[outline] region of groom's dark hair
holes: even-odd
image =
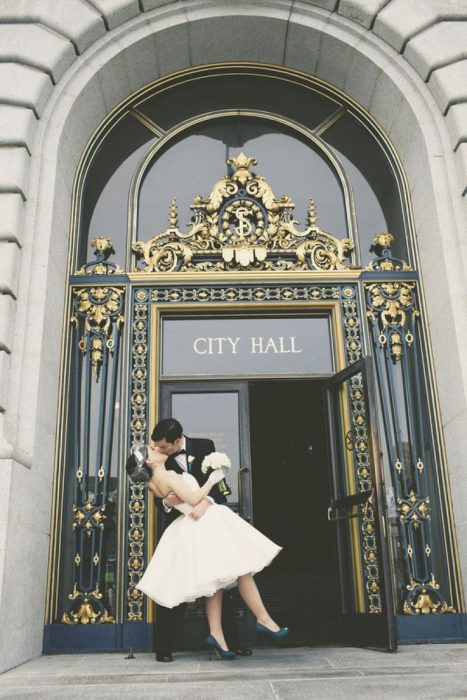
[[[154,428],[151,437],[154,442],[162,440],[166,440],[168,442],[173,443],[183,435],[183,428],[179,421],[173,418],[167,418],[159,421]]]

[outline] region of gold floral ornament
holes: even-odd
[[[88,593],[79,591],[76,582],[73,587],[73,591],[68,595],[68,599],[72,602],[72,606],[69,611],[64,612],[61,619],[64,624],[93,624],[114,623],[115,619],[109,614],[102,601],[103,596],[98,587]]]
[[[309,203],[306,229],[302,232],[295,227],[299,223],[293,218],[294,204],[287,194],[277,199],[266,179],[250,170],[257,164],[257,159],[241,154],[226,161],[231,173],[217,181],[207,199],[196,196],[191,207],[193,213],[191,227],[185,233],[179,230],[176,200],[172,201],[169,210],[169,227],[146,242],[136,241],[132,246],[138,260],[143,258],[143,265],[137,263],[137,272],[218,271],[251,269],[258,270],[316,270],[327,271],[343,269],[354,246],[350,239],[338,239],[318,227],[316,207],[311,198]]]
[[[430,511],[431,509],[429,496],[420,499],[412,489],[407,498],[397,498],[397,510],[400,514],[400,520],[402,524],[410,523],[415,529],[419,529],[421,521],[431,520]]]
[[[410,271],[412,268],[404,261],[392,256],[391,247],[395,238],[391,233],[385,232],[381,232],[374,237],[374,242],[369,251],[375,253],[377,257],[367,265],[367,270],[389,272]]]
[[[430,580],[424,582],[415,580],[411,576],[410,583],[405,586],[408,592],[407,598],[404,602],[403,610],[405,614],[414,616],[422,614],[423,615],[452,613],[456,612],[453,606],[450,606],[442,597],[440,593],[440,587],[432,572]]]
[[[79,348],[83,354],[89,354],[94,375],[99,378],[100,369],[106,358],[108,352],[113,352],[115,345],[115,341],[113,337],[113,331],[115,322],[118,330],[124,321],[123,311],[124,289],[122,288],[103,286],[78,289],[73,289],[74,299],[74,312],[69,321],[78,327],[80,320],[84,321],[84,333],[78,343]]]
[[[110,255],[115,254],[112,240],[108,237],[104,236],[98,236],[91,240],[91,247],[94,248],[95,261],[86,262],[75,274],[80,276],[89,275],[105,275],[122,274],[123,271],[118,264],[110,262],[107,260]]]
[[[73,530],[78,527],[82,528],[86,535],[90,537],[93,531],[96,527],[102,530],[104,530],[106,518],[106,505],[97,506],[88,500],[84,506],[73,506],[73,522],[72,526]]]
[[[397,362],[401,359],[405,345],[410,347],[414,341],[413,328],[413,323],[421,315],[415,306],[415,283],[394,281],[371,283],[366,285],[367,303],[367,315],[371,322],[379,332],[378,341],[381,347],[389,347],[393,362]]]

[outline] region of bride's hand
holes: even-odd
[[[220,468],[211,471],[208,477],[208,481],[209,481],[214,484],[216,484],[225,478],[225,471]]]

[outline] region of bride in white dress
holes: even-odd
[[[239,593],[257,619],[256,631],[277,639],[283,639],[288,635],[288,629],[279,627],[266,611],[253,576],[268,565],[282,549],[224,505],[212,504],[198,521],[186,515],[208,495],[213,485],[226,476],[220,468],[211,472],[206,483],[201,487],[190,473],[179,474],[165,468],[166,455],[150,447],[146,464],[153,473],[146,486],[158,498],[165,498],[172,491],[184,502],[175,507],[184,514],[167,527],[142,578],[136,586],[158,604],[170,608],[206,595],[206,612],[211,633],[206,640],[207,647],[226,660],[235,658],[235,654],[227,649],[221,623],[222,589],[238,585]]]

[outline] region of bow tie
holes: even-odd
[[[177,452],[172,455],[174,457],[176,457],[180,455],[186,455],[187,453],[185,449],[183,449]]]

